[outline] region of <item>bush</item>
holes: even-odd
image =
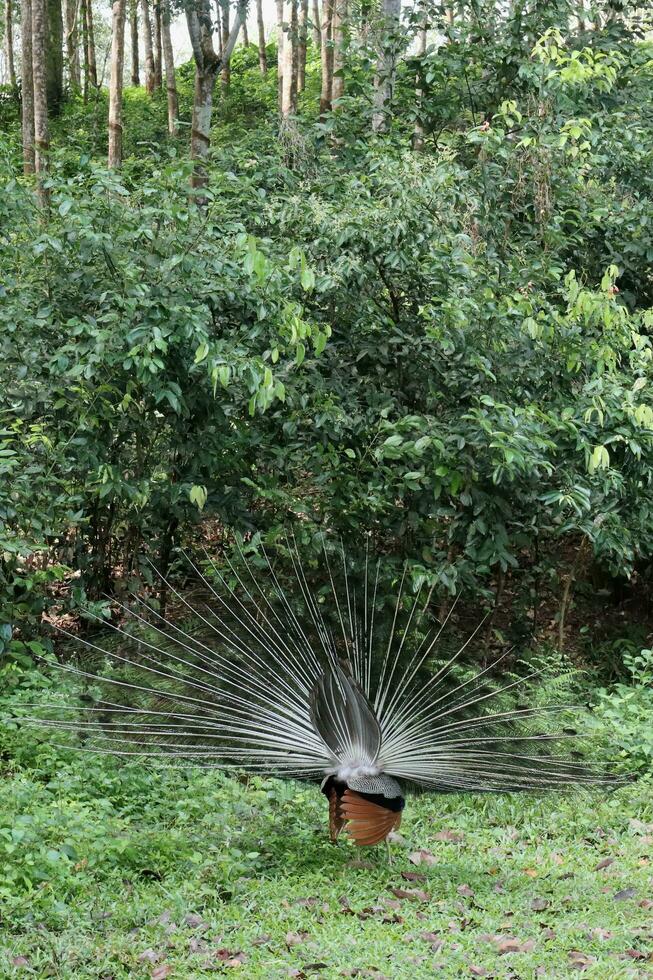
[[[643,773],[653,771],[653,649],[643,649],[640,654],[623,653],[623,665],[630,676],[628,681],[615,684],[608,688],[601,688],[595,693],[596,701],[594,709],[599,721],[609,727],[611,740],[628,760],[630,766]]]

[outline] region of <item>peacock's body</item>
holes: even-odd
[[[408,788],[437,792],[486,792],[550,790],[595,784],[618,786],[624,777],[586,761],[566,748],[577,735],[567,727],[570,705],[523,703],[519,699],[540,673],[498,675],[497,666],[506,656],[473,671],[460,667],[461,655],[472,638],[438,664],[435,660],[445,623],[431,624],[423,595],[407,596],[403,576],[392,608],[379,609],[380,564],[365,563],[365,573],[355,586],[343,557],[339,588],[325,554],[323,566],[329,593],[312,588],[295,549],[288,549],[296,586],[291,593],[282,587],[276,565],[269,559],[261,573],[245,562],[222,573],[211,563],[200,577],[206,598],[192,600],[169,587],[183,615],[170,623],[136,597],[128,612],[138,632],[114,625],[118,644],[101,646],[81,639],[88,652],[81,663],[58,662],[56,666],[77,676],[85,685],[84,704],[50,703],[22,720],[70,732],[80,750],[136,757],[165,758],[178,765],[210,766],[317,782],[328,799],[331,840],[344,829],[359,846],[380,843],[399,825]]]

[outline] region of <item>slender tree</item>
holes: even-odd
[[[414,128],[413,139],[413,149],[418,150],[423,149],[424,141],[424,130],[421,118],[422,100],[423,94],[419,86],[419,78],[417,79],[416,94],[417,110]],[[418,31],[416,56],[423,59],[426,53],[427,41],[427,21],[425,17]]]
[[[222,54],[225,51],[228,41],[230,33],[230,0],[221,0],[220,4],[221,8],[221,37],[222,41],[221,48]],[[230,85],[230,59],[223,59],[223,64],[221,72],[223,90],[228,90]]]
[[[78,30],[79,0],[66,0],[65,11],[65,42],[67,62],[69,86],[72,91],[78,91],[81,87],[80,60],[79,55]]]
[[[346,37],[348,10],[347,0],[334,0],[333,27],[333,76],[331,96],[333,103],[344,95],[345,87],[345,67],[344,52],[346,41]]]
[[[23,169],[25,174],[33,173],[35,168],[34,125],[34,95],[33,72],[32,33],[32,13],[31,0],[21,0],[21,64],[22,68],[21,87]]]
[[[152,33],[152,27],[150,15],[150,9],[148,0],[141,0],[142,31],[144,44],[145,78],[145,87],[148,94],[152,94],[155,88],[155,72],[154,53]]]
[[[258,33],[258,44],[259,66],[261,74],[265,76],[267,73],[267,58],[266,45],[265,28],[263,16],[262,0],[256,0],[257,21]]]
[[[4,10],[5,16],[5,32],[4,41],[5,53],[9,82],[12,88],[16,90],[17,82],[15,69],[14,48],[13,15],[13,0],[5,0],[5,6]]]
[[[282,103],[283,81],[283,55],[284,33],[283,25],[284,23],[284,0],[276,0],[277,49],[277,65],[278,87],[278,101],[280,110]]]
[[[305,85],[306,62],[307,56],[308,24],[309,16],[309,0],[300,0],[299,12],[298,35],[298,51],[297,58],[298,62],[297,77],[297,91],[300,93],[304,91]]]
[[[312,22],[313,40],[316,50],[320,50],[321,46],[321,27],[320,29],[321,20],[320,15],[319,0],[312,0]]]
[[[44,177],[48,168],[49,135],[47,95],[47,13],[46,0],[32,0],[32,58],[33,80],[35,169],[37,176],[37,189],[40,205],[47,209],[49,193],[44,183]]]
[[[216,53],[213,43],[213,26],[211,18],[210,0],[198,0],[195,4],[186,6],[186,15],[195,64],[195,84],[191,140],[191,155],[195,163],[192,179],[192,187],[199,188],[206,186],[208,178],[204,165],[209,153],[213,92],[216,78],[224,63],[230,59],[238,37],[243,18],[243,8],[240,3],[237,7],[233,26],[221,56]]]
[[[122,97],[124,58],[124,44],[126,9],[126,0],[114,0],[112,8],[112,34],[109,93],[108,148],[108,168],[118,168],[122,162]]]
[[[163,50],[162,27],[162,19],[161,0],[153,0],[153,45],[154,67],[154,84],[157,89],[162,87],[163,83]]]
[[[320,113],[323,115],[331,109],[332,103],[333,77],[334,54],[333,49],[333,32],[334,0],[322,0],[321,48],[321,67],[322,73],[320,103]]]
[[[249,45],[249,39],[248,34],[247,23],[244,19],[242,26],[243,45],[246,47]]]
[[[130,36],[131,58],[131,82],[132,86],[140,86],[139,46],[138,23],[138,5],[137,0],[130,0]]]
[[[297,112],[297,44],[298,22],[298,0],[284,0],[284,26],[282,82],[281,116],[286,120]]]
[[[62,0],[46,0],[46,85],[49,113],[54,114],[59,112],[63,99],[64,90],[63,77],[63,25]]]
[[[380,49],[375,80],[375,87],[374,110],[372,125],[374,132],[382,132],[387,128],[388,116],[394,92],[397,59],[399,47],[399,34],[401,11],[401,0],[383,0],[383,16],[381,26],[381,34]]]
[[[89,76],[88,41],[88,37],[86,7],[87,0],[79,0],[79,22],[81,29],[81,38],[82,40],[81,47],[83,59],[82,87],[84,103],[87,103],[90,81]]]
[[[215,0],[215,32],[217,36],[218,46],[218,52],[221,58],[222,57],[223,51],[223,39],[222,16],[221,4],[222,0]]]
[[[178,99],[173,49],[171,35],[171,15],[170,0],[163,0],[162,13],[162,38],[167,98],[168,120],[168,131],[171,136],[178,136]]]
[[[96,57],[96,52],[92,0],[85,0],[84,8],[85,12],[86,36],[86,50],[87,68],[88,84],[96,89],[98,88],[98,81]]]

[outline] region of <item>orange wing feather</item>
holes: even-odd
[[[343,820],[347,822],[346,831],[358,846],[372,846],[385,839],[389,833],[400,825],[401,819],[401,812],[394,811],[371,802],[347,788],[342,796],[339,807]]]

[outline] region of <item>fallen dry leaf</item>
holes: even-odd
[[[633,832],[639,835],[653,833],[653,823],[647,823],[635,818],[631,818],[629,821],[629,826]]]
[[[466,884],[461,884],[463,885],[458,886],[457,891],[458,894],[464,897],[473,897],[475,893],[470,887],[470,886]]]
[[[203,918],[203,917],[197,914],[187,914],[184,919],[184,924],[191,928],[200,928],[205,929],[209,927],[209,925]]]
[[[307,940],[309,935],[307,932],[303,931],[301,932],[290,932],[286,933],[285,938],[285,942],[287,946],[292,946],[301,944]]]
[[[535,898],[531,903],[531,909],[534,911],[543,911],[549,907],[549,901],[543,898]]]
[[[632,948],[627,950],[626,950],[624,955],[629,958],[635,960],[649,960],[649,954],[643,951],[637,950]]]
[[[605,869],[613,864],[615,859],[610,857],[607,857],[598,862],[598,863],[594,869],[595,871],[599,871]]]
[[[601,940],[602,941],[612,938],[613,933],[610,931],[599,927],[595,927],[588,930],[586,934],[588,938]]]
[[[474,965],[470,965],[469,971],[472,976],[481,977],[488,977],[488,972],[482,967]]]
[[[576,950],[572,950],[567,954],[572,968],[580,971],[584,971],[595,962],[595,958]]]
[[[397,898],[402,900],[406,899],[426,902],[430,900],[430,896],[426,891],[419,889],[413,889],[391,888],[390,890]]]
[[[535,946],[534,940],[528,940],[522,943],[514,937],[505,937],[507,938],[496,937],[497,943],[496,943],[499,954],[503,955],[513,953],[531,952]]]
[[[524,874],[531,878],[534,878],[538,877],[539,873],[537,869],[529,868],[528,869],[524,869]]]
[[[437,858],[427,850],[419,850],[408,855],[408,858],[411,863],[418,866],[422,864],[429,866],[431,866],[437,863]]]
[[[151,964],[155,964],[161,959],[162,955],[161,953],[154,950],[154,949],[149,948],[139,954],[137,958],[139,962],[148,962]]]
[[[172,974],[173,970],[172,966],[166,964],[162,964],[162,965],[155,968],[151,974],[152,980],[164,980]]]
[[[461,842],[464,838],[464,833],[447,830],[443,830],[438,832],[434,836],[437,841],[455,842]]]
[[[631,887],[617,891],[612,898],[617,901],[621,901],[630,899],[634,897],[636,893],[635,889]]]
[[[423,874],[418,872],[402,871],[401,876],[404,880],[411,881],[425,881],[427,877]]]

